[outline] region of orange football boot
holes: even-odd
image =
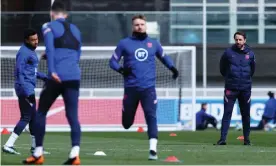
[[[69,158],[68,160],[63,163],[63,165],[80,165],[81,163],[79,156],[78,156],[74,158]]]
[[[43,155],[39,157],[38,158],[34,156],[31,156],[24,160],[23,159],[23,164],[30,165],[34,164],[41,165],[44,163],[44,159]]]

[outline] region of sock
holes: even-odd
[[[35,135],[34,133],[35,136],[36,146],[41,146],[41,147],[43,146],[43,142],[45,133],[46,125],[46,113],[38,110],[38,112],[36,118],[36,126],[34,130],[36,131],[34,131]]]
[[[13,147],[16,140],[17,140],[18,136],[16,133],[12,132],[12,133],[9,138],[5,145],[9,147]]]
[[[156,152],[157,152],[157,144],[158,140],[155,138],[151,138],[149,141],[150,146],[150,150],[152,150]]]
[[[75,158],[75,157],[79,156],[80,147],[78,146],[73,146],[70,153],[69,158]]]
[[[31,147],[34,148],[36,147],[35,138],[35,136],[31,135],[30,134],[31,138]]]
[[[41,146],[37,147],[36,146],[35,151],[33,155],[36,157],[39,157],[43,155],[43,147]]]

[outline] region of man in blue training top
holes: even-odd
[[[273,92],[269,91],[268,93],[269,99],[266,101],[263,115],[262,114],[262,119],[259,123],[257,127],[251,127],[251,130],[263,130],[266,124],[270,122],[273,122],[275,125],[276,111],[276,101],[275,96]]]
[[[39,103],[37,116],[36,131],[35,135],[36,139],[36,149],[32,156],[23,161],[24,164],[43,164],[44,160],[42,151],[43,147],[43,141],[45,133],[46,115],[49,109],[59,95],[62,95],[65,105],[66,117],[71,128],[71,134],[72,148],[68,160],[63,163],[67,165],[79,165],[80,163],[79,153],[80,149],[80,139],[81,135],[80,124],[78,118],[78,103],[80,83],[81,73],[79,65],[79,61],[81,53],[81,34],[78,28],[74,25],[66,22],[67,14],[67,7],[61,0],[55,0],[51,8],[51,16],[53,21],[42,26],[42,31],[46,48],[46,53],[48,69],[48,74],[49,80],[41,93]]]
[[[14,154],[20,154],[14,147],[14,143],[25,128],[27,124],[29,124],[30,134],[32,139],[31,152],[33,151],[36,145],[35,143],[34,128],[35,124],[36,106],[35,92],[34,90],[36,86],[36,78],[42,79],[42,80],[46,81],[47,77],[44,73],[37,72],[37,69],[39,61],[35,50],[38,45],[38,36],[36,31],[32,29],[26,29],[24,32],[24,44],[20,48],[16,55],[15,76],[15,82],[14,86],[16,93],[18,97],[18,101],[21,115],[20,119],[6,143],[2,148],[3,152]]]
[[[250,131],[250,110],[251,98],[252,78],[254,74],[255,70],[255,57],[254,53],[251,49],[246,43],[246,34],[242,32],[236,32],[234,35],[235,43],[233,46],[227,49],[222,56],[220,62],[220,71],[225,80],[224,103],[224,112],[222,120],[221,135],[219,140],[215,145],[226,145],[226,139],[231,119],[233,109],[236,99],[238,99],[242,120],[243,127],[244,145],[251,145],[249,137]]]
[[[201,105],[201,109],[200,111],[196,113],[196,130],[203,130],[207,129],[208,125],[210,124],[215,128],[217,129],[217,121],[215,117],[206,113],[207,107],[207,103],[202,103]]]
[[[173,72],[173,77],[175,80],[178,76],[178,72],[170,58],[164,54],[162,47],[158,41],[151,38],[147,36],[146,31],[146,18],[142,15],[137,15],[132,18],[132,30],[133,32],[132,36],[121,40],[117,46],[110,60],[110,67],[124,76],[124,94],[122,116],[122,123],[125,129],[130,128],[134,121],[136,110],[138,106],[139,102],[141,102],[144,112],[146,121],[148,128],[148,134],[150,146],[150,151],[149,160],[157,160],[157,144],[158,134],[156,114],[157,102],[156,90],[155,89],[156,73],[155,71],[156,67],[155,56],[168,68]],[[120,66],[119,61],[123,56],[123,66]]]

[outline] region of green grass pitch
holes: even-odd
[[[195,165],[216,164],[222,165],[229,164],[257,164],[264,165],[268,164],[272,165],[276,164],[276,132],[251,132],[251,138],[252,146],[243,146],[241,142],[236,138],[243,133],[236,131],[229,132],[227,143],[229,144],[225,146],[212,146],[219,139],[219,131],[207,130],[207,131],[195,132],[176,132],[177,136],[175,137],[170,137],[168,132],[159,132],[158,153],[159,158],[158,161],[148,161],[148,142],[146,133],[126,132],[86,132],[82,133],[81,154],[81,159],[82,165],[137,165],[144,164],[149,165],[182,164]],[[50,165],[55,165],[60,164],[67,159],[70,149],[70,133],[46,133],[44,147],[52,153],[49,155],[45,155],[45,164]],[[23,159],[30,155],[30,137],[27,133],[23,133],[16,143],[16,147],[21,154],[22,155],[11,155],[3,153],[1,155],[1,165],[19,165]],[[169,156],[175,156],[182,162],[178,163],[168,163],[163,161]],[[96,156],[92,155],[97,151],[104,151],[108,156]],[[1,146],[7,140],[9,135],[1,135]]]

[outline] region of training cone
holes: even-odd
[[[142,127],[138,127],[137,132],[144,132],[144,129]]]
[[[239,140],[244,140],[244,136],[240,136],[236,138]]]
[[[175,133],[170,133],[170,136],[173,137],[177,136],[177,134]]]
[[[11,133],[6,129],[8,128],[4,128],[1,133],[2,135],[9,134]]]
[[[179,162],[179,160],[174,156],[170,156],[166,158],[165,161],[166,162]]]
[[[106,156],[106,154],[102,151],[97,151],[93,154],[96,156]]]

